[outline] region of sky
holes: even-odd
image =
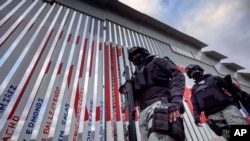
[[[186,34],[195,38],[208,45],[208,46],[202,49],[202,51],[207,51],[214,50],[223,55],[229,57],[220,61],[222,62],[231,63],[235,63],[245,68],[245,69],[238,71],[241,72],[245,72],[250,73],[250,5],[250,0],[118,0],[127,5],[164,23]]]

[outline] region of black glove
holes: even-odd
[[[173,103],[175,102],[171,103],[171,105],[169,107],[169,112],[172,112],[177,110],[181,113],[179,114],[183,114],[185,111],[185,109],[182,102],[176,103],[177,102]]]
[[[180,105],[176,103],[171,103],[171,104],[168,109],[169,112],[173,112],[177,110],[179,111],[180,109]]]
[[[201,123],[200,118],[199,114],[198,116],[197,114],[194,119],[195,119],[195,123],[197,126]]]

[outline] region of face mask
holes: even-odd
[[[196,71],[198,72],[195,72],[192,76],[193,79],[197,80],[198,79],[202,76],[202,72],[200,71]]]
[[[133,59],[133,63],[135,66],[139,66],[144,60],[144,57],[141,55],[139,55]]]

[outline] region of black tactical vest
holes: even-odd
[[[141,91],[145,90],[149,87],[153,85],[163,86],[167,86],[170,82],[172,77],[170,70],[168,73],[160,68],[154,60],[152,59],[150,62],[141,67],[136,70],[133,76],[133,85],[135,90],[137,91]]]
[[[217,81],[213,75],[209,76],[205,79],[194,85],[192,89],[192,93],[197,102],[199,106],[202,111],[204,110],[205,111],[209,110],[218,106],[227,105],[233,102],[233,98],[225,94],[221,88],[216,84]]]

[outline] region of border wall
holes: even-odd
[[[221,60],[227,57],[214,51],[201,52],[201,49],[208,45],[194,38],[172,28],[115,0],[59,0],[47,2],[39,0],[3,0],[0,4],[0,110],[0,134],[1,140],[58,140],[123,141],[127,141],[127,133],[128,115],[125,105],[125,97],[119,94],[118,88],[125,81],[122,75],[125,65],[129,65],[132,73],[134,68],[127,59],[127,49],[136,45],[147,48],[152,53],[162,57],[167,56],[175,62],[186,77],[186,87],[183,101],[186,111],[184,115],[185,132],[187,141],[208,141],[214,138],[219,138],[208,128],[204,116],[202,127],[197,127],[194,123],[191,109],[190,92],[193,82],[186,76],[184,67],[191,63],[196,63],[202,66],[206,72],[223,76],[230,73],[236,82],[240,84],[245,91],[250,92],[250,73],[242,73],[238,72],[242,67],[234,63],[221,63]],[[136,116],[137,137],[140,141],[140,135],[138,125],[138,110]],[[247,118],[247,114],[242,111]]]

